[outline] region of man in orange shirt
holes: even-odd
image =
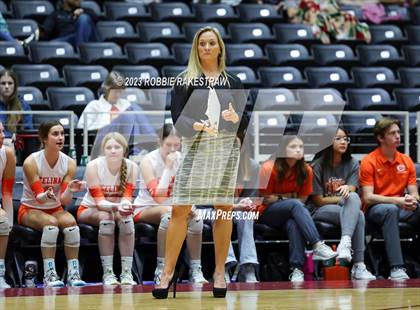
[[[398,151],[397,148],[400,144],[400,124],[398,120],[387,118],[383,118],[375,124],[373,131],[380,146],[370,153],[362,160],[360,168],[360,184],[362,188],[362,193],[364,208],[367,220],[381,226],[390,267],[391,266],[390,279],[397,280],[409,279],[403,267],[404,263],[401,249],[398,222],[401,221],[408,222],[416,225],[420,224],[420,212],[417,204],[419,200],[419,196],[416,181],[416,172],[414,164],[410,157]]]

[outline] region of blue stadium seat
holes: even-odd
[[[147,94],[150,101],[153,107],[153,110],[159,111],[163,111],[166,109],[170,109],[170,105],[171,89],[169,88],[152,88],[148,90]]]
[[[372,133],[373,128],[375,124],[381,117],[380,115],[373,114],[371,115],[367,114],[365,115],[358,116],[352,115],[343,115],[342,117],[342,121],[343,125],[349,132],[353,134],[358,133]]]
[[[349,108],[353,110],[394,110],[397,108],[396,104],[392,100],[389,94],[386,90],[379,88],[370,88],[368,89],[349,89],[346,91],[346,95]]]
[[[403,34],[401,30],[398,26],[394,25],[370,25],[369,30],[372,36],[371,43],[376,44],[390,44],[398,46],[407,41],[407,38],[403,36]]]
[[[237,10],[239,14],[241,20],[248,22],[261,22],[267,24],[277,23],[283,21],[283,16],[282,11],[277,10],[277,6],[266,4],[254,4],[242,3],[237,6]]]
[[[155,66],[160,67],[164,65],[168,65],[176,63],[173,57],[170,53],[168,48],[162,43],[128,43],[124,46],[127,57],[130,63],[135,64],[146,64]]]
[[[226,44],[226,53],[227,59],[226,61],[228,65],[245,65],[253,67],[263,66],[268,64],[268,59],[264,56],[263,52],[259,46],[255,44],[250,43],[246,44]]]
[[[411,88],[420,87],[420,68],[400,68],[399,70],[399,74],[401,82],[401,83],[404,87]]]
[[[173,43],[171,49],[172,47],[172,53],[174,57],[176,64],[182,65],[186,65],[188,62],[190,55],[191,47],[191,43]]]
[[[168,66],[163,66],[161,69],[161,76],[164,77],[175,77],[179,75],[180,73],[186,69],[186,66],[166,65]]]
[[[178,23],[193,21],[195,17],[192,13],[190,7],[185,3],[179,2],[159,3],[155,3],[151,2],[149,6],[149,10],[153,19],[157,21],[169,21],[173,22]]]
[[[50,108],[49,102],[44,100],[42,92],[37,88],[32,86],[19,86],[18,89],[18,94],[25,102],[29,104],[32,110],[49,110]]]
[[[419,65],[420,65],[420,45],[411,45],[407,46],[404,46],[402,50],[405,57],[405,59],[408,65],[415,67]]]
[[[306,46],[318,43],[320,43],[320,41],[316,39],[314,35],[310,26],[305,24],[274,24],[273,27],[274,34],[276,39],[278,43],[297,43],[302,44]]]
[[[305,70],[305,74],[307,78],[309,86],[312,88],[325,87],[333,87],[343,92],[345,89],[354,85],[353,81],[350,78],[346,70],[341,67],[307,67]]]
[[[222,37],[224,41],[224,43],[226,43],[230,42],[230,36],[228,36],[226,32],[224,27],[219,23],[213,22],[206,23],[202,22],[204,23],[184,23],[182,26],[183,32],[188,42],[192,42],[195,34],[199,29],[209,26],[217,29]]]
[[[417,7],[411,7],[410,10],[411,19],[413,23],[413,24],[420,25],[420,7],[416,6]]]
[[[21,64],[17,64],[12,66],[12,68],[16,73],[18,77],[20,85],[25,86],[35,86],[41,89],[52,86],[64,86],[63,80],[61,79],[57,70],[54,66],[47,64],[31,64],[25,65]]]
[[[9,67],[14,64],[21,64],[28,63],[28,59],[26,55],[23,47],[20,43],[11,41],[0,41],[0,59],[2,64],[7,66]]]
[[[298,44],[268,44],[265,46],[266,54],[271,64],[276,65],[289,66],[293,66],[301,69],[314,64],[314,59],[310,56],[308,51],[306,47],[302,45]]]
[[[92,10],[97,15],[99,19],[103,19],[104,17],[104,13],[99,5],[96,1],[84,0],[82,0],[80,3],[81,8],[88,9]]]
[[[404,60],[399,54],[396,48],[391,45],[387,45],[361,45],[357,46],[357,51],[360,61],[363,65],[372,66],[376,65],[377,66],[398,67],[404,64]]]
[[[322,88],[320,89],[301,89],[297,90],[296,96],[299,103],[302,109],[306,111],[328,110],[333,111],[342,111],[345,106],[345,102],[342,96],[336,89],[326,88]]]
[[[97,64],[102,65],[108,68],[108,69],[114,65],[128,62],[127,61],[127,57],[123,54],[120,46],[113,42],[92,42],[90,43],[86,43],[80,44],[78,48],[80,54],[80,58],[84,63],[89,64]]]
[[[160,77],[159,71],[155,67],[147,65],[137,65],[131,66],[117,65],[112,68],[125,76],[127,81],[126,86],[135,87],[148,88],[146,85],[142,86],[139,81],[141,79],[148,80],[152,78]],[[133,79],[133,83],[131,83],[131,78]]]
[[[7,20],[6,20],[9,30],[13,37],[17,38],[18,39],[24,39],[31,35],[33,33],[38,29],[38,25],[37,22],[31,19],[9,19]]]
[[[307,87],[307,83],[302,76],[301,72],[297,69],[293,67],[261,67],[258,69],[258,73],[261,80],[261,84],[265,87],[279,87],[298,88]]]
[[[257,78],[254,71],[249,67],[245,66],[230,66],[225,69],[228,71],[239,78],[246,88],[258,87],[260,86],[260,82]]]
[[[84,109],[89,102],[95,99],[93,92],[89,89],[84,87],[49,87],[46,92],[48,100],[50,104],[52,110],[58,110],[56,111],[65,110],[70,110],[75,112],[77,116],[81,115]]]
[[[129,22],[125,21],[98,21],[96,24],[96,30],[101,41],[109,41],[114,42],[120,45],[123,45],[130,42],[139,42],[140,40],[139,36],[135,32],[132,26]]]
[[[406,111],[419,111],[420,109],[420,89],[418,88],[407,88],[403,89],[394,89],[394,96],[399,107],[399,109]]]
[[[342,44],[331,44],[325,45],[317,44],[312,46],[312,54],[315,60],[319,65],[340,66],[348,69],[349,68],[357,64],[358,60],[353,51],[349,46]]]
[[[145,110],[153,110],[154,106],[153,105],[146,97],[145,91],[136,87],[129,87],[125,88],[121,96],[121,98],[123,98],[127,100],[132,104],[138,105],[142,107]]]
[[[80,86],[87,87],[95,91],[102,83],[105,79],[108,74],[108,70],[102,66],[98,66],[78,65],[76,66],[70,65],[63,67],[63,75],[65,79],[67,86],[73,86],[71,87]]]
[[[72,45],[66,42],[31,42],[29,45],[29,55],[32,62],[37,63],[45,63],[53,65],[59,69],[64,65],[78,64],[80,62],[79,57],[75,53]]]
[[[352,69],[352,73],[356,86],[362,88],[375,87],[384,88],[389,90],[400,85],[399,80],[396,79],[394,73],[391,69],[384,67],[357,67]]]
[[[124,20],[130,22],[134,24],[141,21],[146,21],[151,19],[150,13],[148,13],[144,5],[140,3],[133,2],[129,2],[106,1],[104,4],[104,11],[107,19],[112,20]]]
[[[216,4],[194,4],[193,6],[197,20],[203,22],[217,22],[225,24],[232,22],[238,21],[238,16],[231,5],[220,3]]]
[[[11,18],[12,16],[12,12],[10,12],[6,4],[6,3],[1,0],[0,1],[0,12],[3,16],[5,18]]]
[[[288,111],[297,109],[299,106],[293,93],[289,89],[285,88],[276,88],[266,89],[262,88],[255,92],[255,99],[254,110],[261,111],[279,110],[283,110]]]
[[[143,42],[161,42],[169,45],[176,42],[185,42],[185,37],[181,33],[179,28],[177,24],[170,22],[141,22],[137,24],[137,31],[140,37]]]
[[[269,27],[267,25],[260,23],[230,23],[228,26],[228,30],[231,37],[232,42],[237,43],[254,43],[263,44],[270,43],[274,42],[274,38]]]
[[[340,6],[341,11],[343,11],[348,13],[360,20],[363,20],[363,11],[360,5],[342,4]]]
[[[59,120],[63,125],[65,130],[70,128],[71,119],[70,116],[61,115],[47,114],[49,115],[41,114],[34,114],[33,117],[33,122],[34,128],[39,128],[40,125],[44,122],[53,120],[54,121]],[[78,117],[74,115],[74,123],[76,127],[76,125],[78,121]]]
[[[410,44],[420,44],[420,25],[409,25],[405,27],[405,29],[407,36],[407,43]]]
[[[33,19],[38,22],[42,23],[44,19],[54,11],[54,6],[49,1],[43,0],[38,0],[34,1],[33,0],[29,1],[11,1],[11,7],[15,18],[20,19]]]

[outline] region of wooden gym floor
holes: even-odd
[[[358,281],[309,281],[299,285],[295,285],[289,282],[267,282],[256,284],[235,283],[230,285],[226,299],[216,299],[212,297],[210,284],[198,287],[187,284],[177,284],[177,298],[173,300],[172,295],[166,300],[157,300],[152,297],[151,292],[153,285],[140,285],[133,287],[104,287],[100,285],[88,286],[83,288],[37,289],[12,289],[0,290],[0,309],[10,310],[37,309],[70,309],[74,310],[97,309],[103,310],[112,309],[195,309],[321,309],[380,309],[385,310],[420,309],[420,278],[406,281],[379,280],[370,282]]]

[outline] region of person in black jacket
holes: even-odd
[[[95,24],[97,17],[93,10],[80,7],[80,0],[63,0],[63,2],[59,4],[59,8],[46,18],[42,26],[41,38],[45,40],[60,41],[68,42],[74,46],[77,46],[81,43],[92,41],[97,41],[97,37],[95,28]]]
[[[176,278],[174,271],[177,259],[187,232],[187,223],[192,205],[214,205],[217,215],[213,229],[213,235],[215,247],[215,271],[213,275],[214,284],[213,293],[214,297],[225,297],[227,288],[224,276],[226,260],[232,228],[232,218],[227,217],[232,211],[238,168],[240,149],[240,143],[236,133],[247,128],[242,124],[248,120],[243,114],[246,100],[242,84],[238,78],[225,70],[225,60],[226,56],[224,44],[218,31],[210,26],[196,31],[187,68],[179,77],[172,91],[171,112],[174,126],[182,136],[182,152],[184,157],[176,174],[173,195],[174,199],[171,219],[168,228],[165,255],[165,264],[160,283],[153,291],[154,298],[167,298],[168,290],[171,284]]]

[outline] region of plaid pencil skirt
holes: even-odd
[[[240,146],[235,133],[221,132],[215,137],[211,137],[206,133],[201,133],[191,138],[182,138],[182,152],[184,156],[176,175],[175,179],[173,196],[174,198],[174,205],[191,205],[195,204],[208,205],[229,205],[233,204],[238,169],[240,150]]]

